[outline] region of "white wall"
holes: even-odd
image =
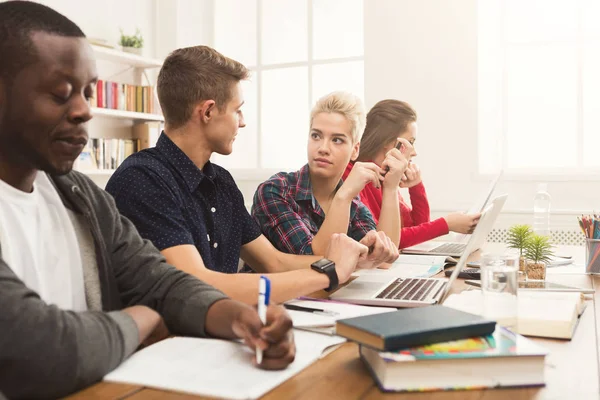
[[[385,98],[396,98],[410,102],[419,114],[418,159],[429,194],[434,215],[467,209],[474,198],[487,187],[489,178],[478,176],[476,162],[477,132],[477,0],[367,0],[365,4],[365,77],[366,103],[368,107]],[[47,4],[70,17],[91,37],[101,37],[117,43],[120,27],[129,32],[139,27],[146,41],[144,56],[163,57],[177,47],[213,43],[213,0],[106,0],[102,2],[87,0],[41,0]],[[573,214],[600,209],[600,183],[563,180],[549,183],[553,212],[552,223],[555,228],[575,228]],[[503,217],[506,224],[516,221],[529,222],[536,181],[504,181],[499,184],[499,190],[510,194]],[[272,171],[252,172],[232,171],[249,205],[258,184],[269,177]]]
[[[213,0],[105,0],[101,1],[89,0],[37,0],[38,2],[51,7],[74,21],[84,32],[88,38],[105,39],[109,44],[118,45],[121,28],[125,34],[134,34],[138,27],[144,39],[143,56],[163,59],[171,51],[179,47],[212,43],[212,10]],[[116,137],[129,138],[132,121],[108,119],[96,117],[89,124],[90,137]],[[126,66],[112,64],[105,61],[97,61],[100,78],[134,84],[134,74],[130,71],[119,74]],[[108,180],[108,176],[91,176],[99,186],[104,187]],[[149,77],[153,82],[159,70],[147,70]]]
[[[140,30],[144,39],[144,56],[154,56],[155,34],[155,0],[104,0],[100,1],[78,0],[38,0],[37,2],[44,4],[63,14],[78,24],[89,38],[103,38],[114,44],[118,43],[120,36],[120,27],[127,34],[134,34],[137,26]]]
[[[365,5],[365,77],[366,101],[368,108],[383,98],[394,98],[407,101],[415,107],[419,118],[419,132],[417,144],[419,155],[415,161],[421,166],[434,214],[444,213],[448,211],[468,209],[473,198],[487,187],[489,178],[477,174],[477,0],[369,0]],[[573,214],[600,209],[600,183],[563,180],[549,183],[548,190],[552,197],[552,228],[577,228]],[[505,180],[499,184],[499,190],[509,193],[509,199],[505,207],[504,220],[508,224],[516,221],[529,222],[537,182],[524,180]]]

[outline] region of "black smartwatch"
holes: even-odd
[[[339,282],[337,273],[335,269],[335,263],[328,259],[324,258],[311,264],[311,268],[316,271],[324,274],[328,276],[330,284],[325,290],[329,292],[330,291],[334,290],[339,286]]]

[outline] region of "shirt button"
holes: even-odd
[[[211,212],[215,213],[216,212],[216,208],[214,207],[212,207],[211,210]]]
[[[215,242],[213,245],[214,248],[217,248],[218,247],[218,243]]]

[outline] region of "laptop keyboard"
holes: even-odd
[[[412,278],[398,278],[389,285],[380,293],[375,298],[382,299],[409,300],[414,301],[422,301],[433,298],[434,296],[444,288],[447,283],[444,281],[441,285],[439,280]]]
[[[445,243],[441,245],[434,248],[434,249],[430,250],[430,252],[440,253],[455,254],[461,254],[465,251],[466,247],[466,244],[458,243]]]

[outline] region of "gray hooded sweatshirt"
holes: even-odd
[[[205,320],[207,311],[213,303],[226,297],[223,293],[166,263],[159,251],[148,241],[141,238],[133,224],[119,213],[111,196],[82,174],[74,171],[66,175],[50,177],[69,212],[81,220],[86,230],[94,266],[83,265],[89,311],[83,312],[66,311],[45,303],[17,277],[3,259],[0,251],[0,392],[9,398],[56,398],[75,392],[97,381],[127,358],[138,347],[138,330],[132,318],[119,310],[134,305],[145,305],[157,311],[163,318],[171,333],[188,336],[205,336]],[[97,307],[91,307],[89,292],[96,289]],[[86,240],[77,229],[79,245]]]

